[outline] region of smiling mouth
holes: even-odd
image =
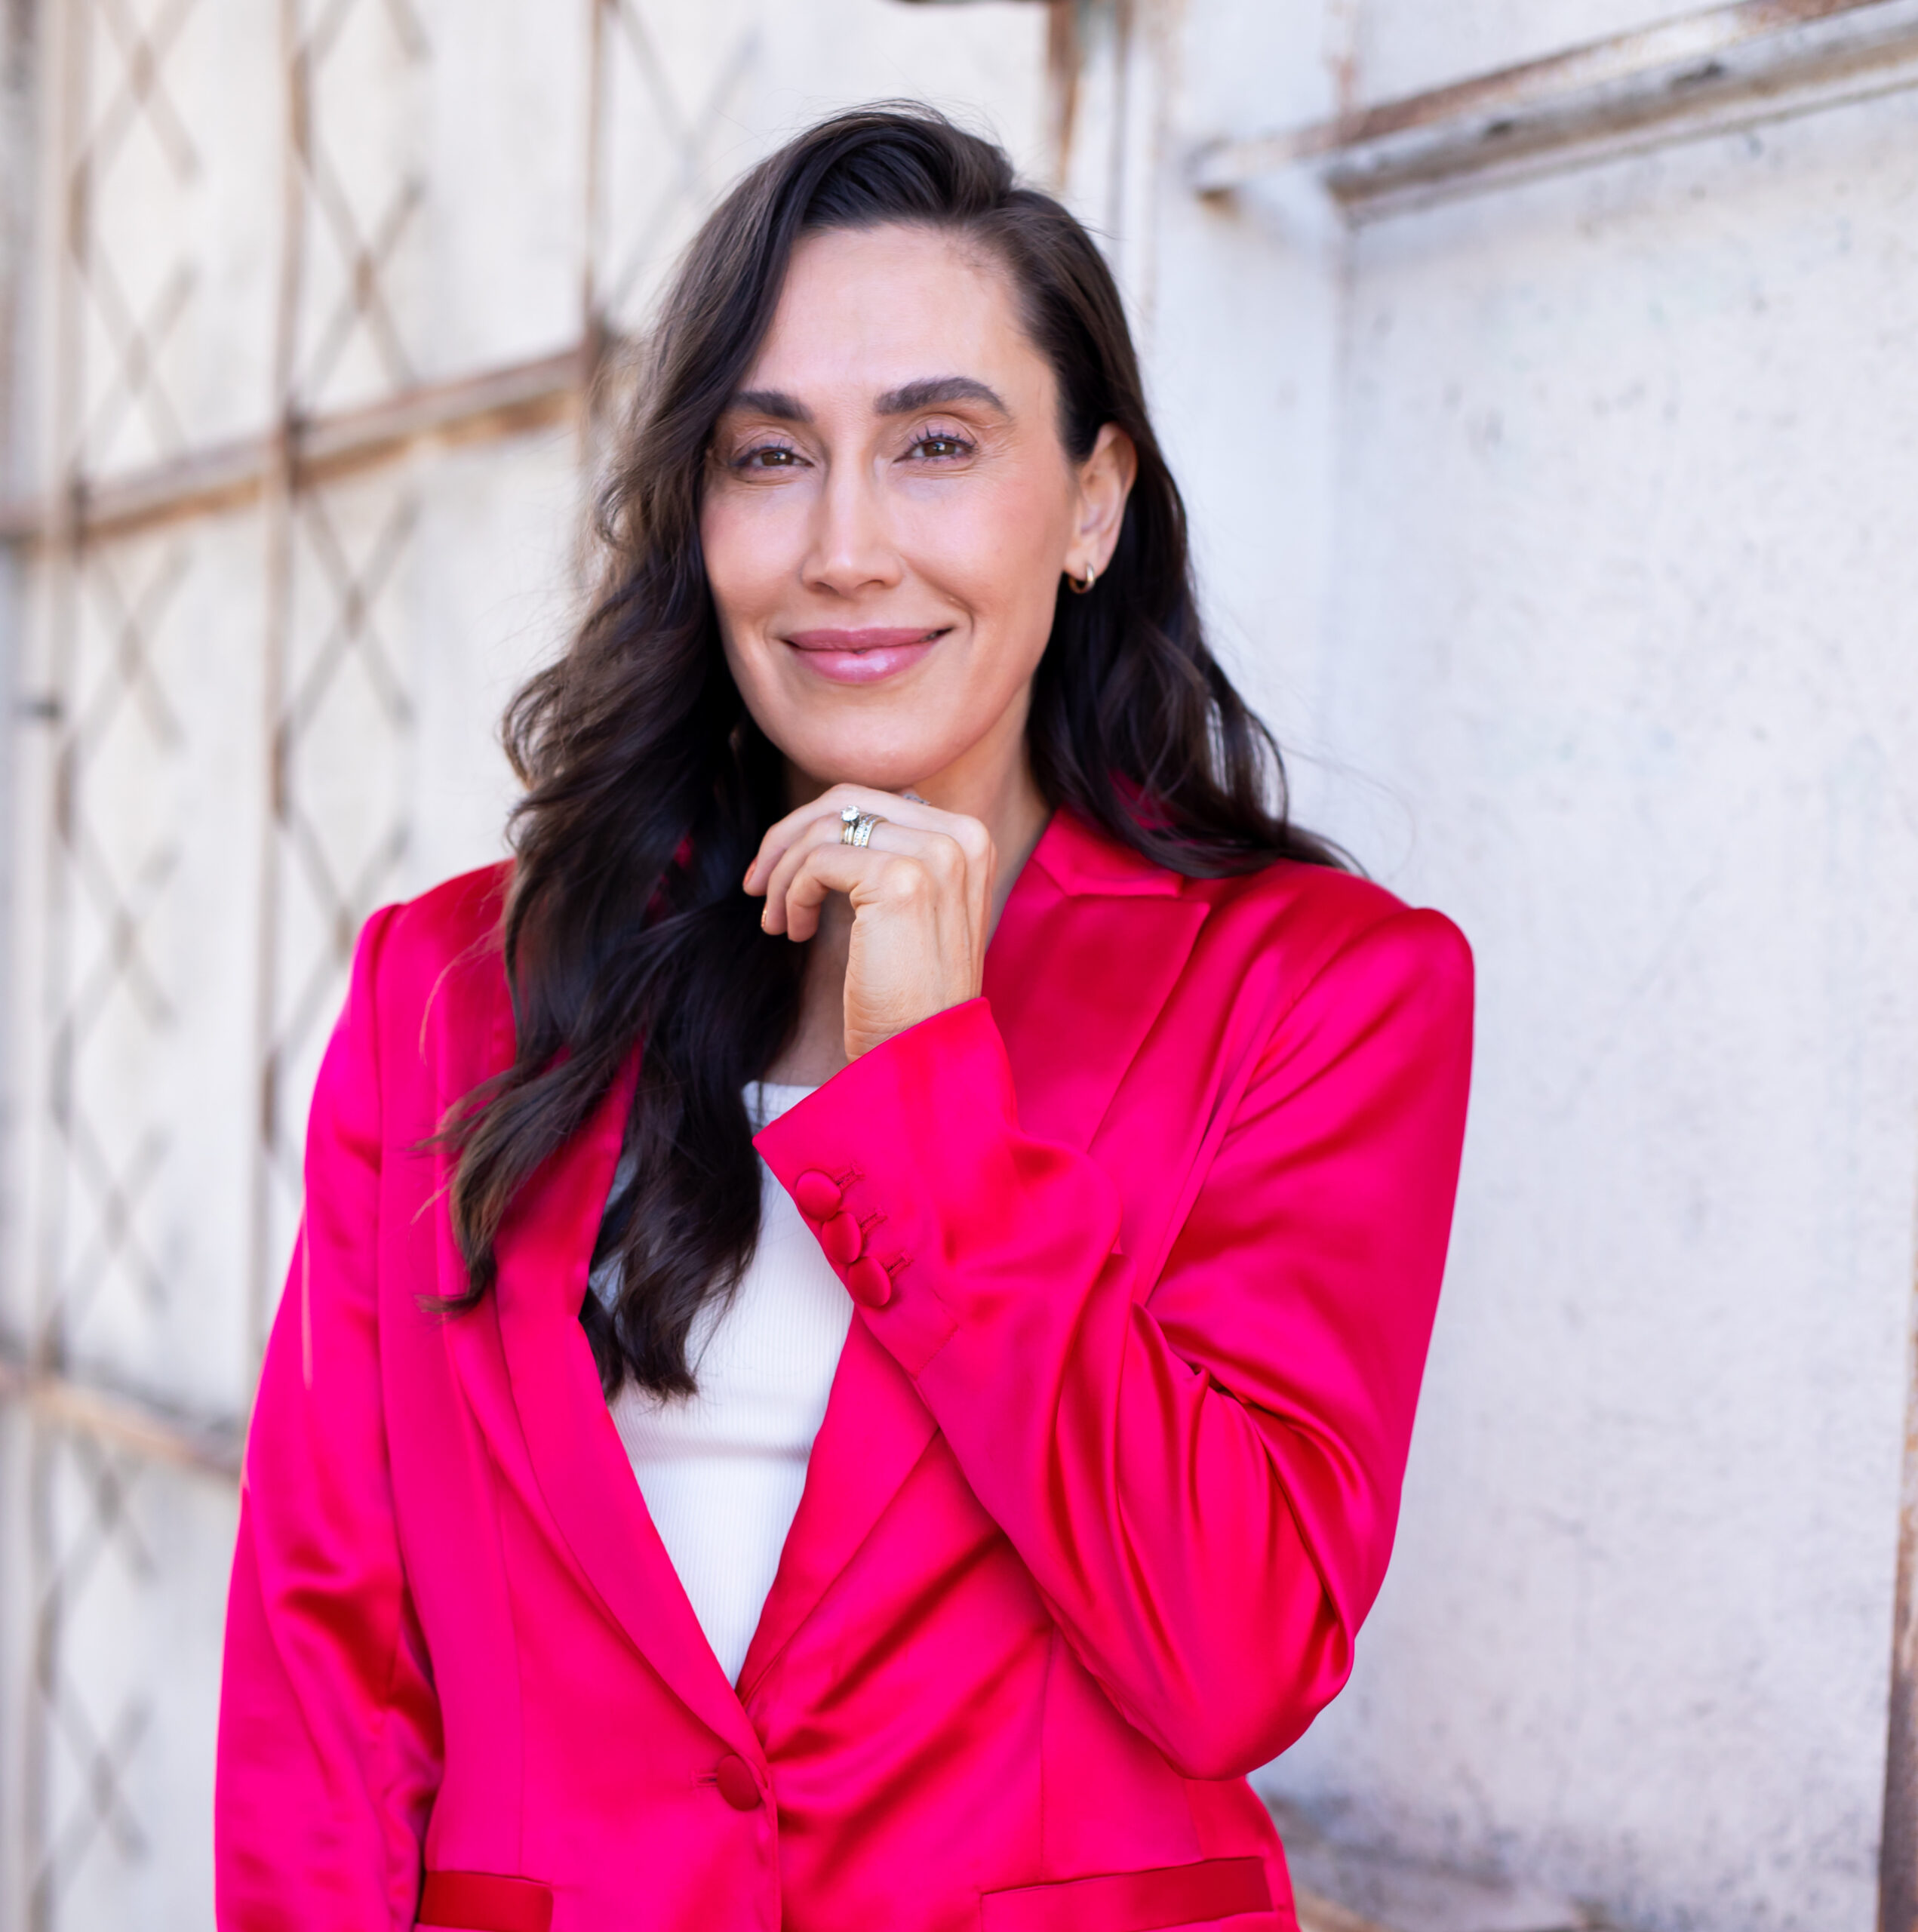
[[[792,634],[783,640],[812,671],[834,683],[867,685],[884,681],[918,663],[949,631],[949,626],[927,629],[869,628],[859,629],[819,629]]]

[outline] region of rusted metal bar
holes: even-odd
[[[1593,163],[1643,148],[1746,127],[1918,85],[1918,0],[1739,0],[1551,56],[1288,131],[1206,143],[1191,155],[1188,179],[1200,193],[1226,192],[1262,175],[1303,165],[1315,167],[1334,199],[1356,218]]]
[[[553,356],[482,371],[449,382],[413,386],[363,408],[295,420],[285,429],[285,457],[278,435],[269,434],[205,449],[143,470],[76,486],[71,505],[56,507],[41,502],[0,506],[0,541],[35,541],[63,522],[79,536],[112,534],[258,501],[283,460],[290,463],[300,485],[393,459],[424,440],[458,443],[521,434],[565,420],[576,406],[586,375],[595,361],[586,345],[576,344]]]
[[[416,386],[365,408],[315,419],[296,429],[292,453],[297,479],[301,484],[367,463],[423,439],[461,441],[527,432],[561,419],[573,407],[592,358],[585,344],[576,343],[558,354],[530,362],[494,368],[444,384]]]
[[[1053,180],[1062,188],[1065,182],[1077,132],[1083,52],[1077,0],[1050,0],[1046,55],[1050,105],[1050,145]]]
[[[1918,1319],[1915,1319],[1909,1357],[1907,1407],[1900,1509],[1883,1815],[1881,1835],[1878,1932],[1918,1932]]]
[[[86,1434],[144,1457],[231,1481],[239,1476],[244,1451],[244,1423],[241,1419],[192,1417],[124,1391],[33,1367],[12,1349],[0,1348],[0,1400],[22,1404],[41,1423]]]
[[[1385,1927],[1335,1903],[1300,1888],[1295,1888],[1294,1903],[1300,1932],[1385,1932]]]

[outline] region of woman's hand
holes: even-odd
[[[764,929],[802,942],[814,937],[828,894],[846,894],[853,915],[844,998],[845,1051],[849,1060],[930,1016],[979,995],[990,923],[996,855],[991,836],[979,820],[871,788],[841,783],[785,817],[769,829],[744,881],[746,892],[766,897]],[[843,844],[841,811],[850,806],[880,818],[865,848]]]

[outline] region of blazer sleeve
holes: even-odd
[[[1154,1279],[1121,1250],[1117,1188],[1092,1158],[1021,1132],[1004,1048],[983,999],[947,1011],[871,1051],[759,1137],[770,1164],[789,1191],[809,1168],[846,1180],[848,1209],[874,1225],[874,1255],[893,1266],[892,1298],[862,1316],[913,1379],[975,1493],[1020,1554],[1067,1640],[1120,1710],[1188,1777],[1234,1777],[1268,1761],[1299,1737],[1348,1676],[1356,1633],[1383,1580],[1443,1263],[1462,1146],[1471,1053],[1471,967],[1463,937],[1436,913],[1396,911],[1346,944],[1273,1023]]]
[[[216,1782],[216,1906],[222,1932],[412,1927],[420,1883],[425,1819],[440,1777],[442,1742],[427,1656],[404,1581],[389,1481],[382,1399],[377,1288],[382,1121],[374,990],[380,953],[394,915],[391,908],[370,919],[357,948],[346,1008],[326,1053],[315,1092],[306,1155],[306,1214],[265,1360],[247,1443],[226,1636]]]

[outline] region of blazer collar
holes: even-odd
[[[853,1321],[810,1460],[802,1499],[735,1694],[707,1642],[644,1503],[605,1404],[577,1315],[638,1074],[636,1054],[587,1124],[524,1187],[496,1240],[498,1333],[519,1430],[540,1496],[582,1574],[613,1618],[684,1703],[733,1748],[754,1757],[761,1750],[743,1706],[814,1606],[850,1561],[932,1441],[936,1426],[906,1376],[860,1321]],[[1090,1146],[1114,1093],[1176,983],[1209,909],[1176,876],[1109,841],[1063,808],[1055,814],[1011,893],[988,952],[985,986],[1011,1060],[1024,1131],[1083,1149]],[[456,1319],[454,1345],[478,1412],[490,1427],[508,1426],[474,1352],[485,1350],[484,1326]],[[499,1065],[512,1058],[511,1019],[502,986],[494,1045]]]
[[[1118,1087],[1178,981],[1210,909],[1205,898],[1185,894],[1184,879],[1102,835],[1064,808],[1057,811],[1010,896],[985,960],[985,989],[1007,1050],[1025,1131],[1088,1149]]]
[[[1066,806],[1056,809],[1028,864],[1036,866],[1067,896],[1176,898],[1182,896],[1185,882],[1180,876],[1154,863],[1131,848],[1109,838]],[[1024,882],[1024,873],[1008,900],[1016,897]]]

